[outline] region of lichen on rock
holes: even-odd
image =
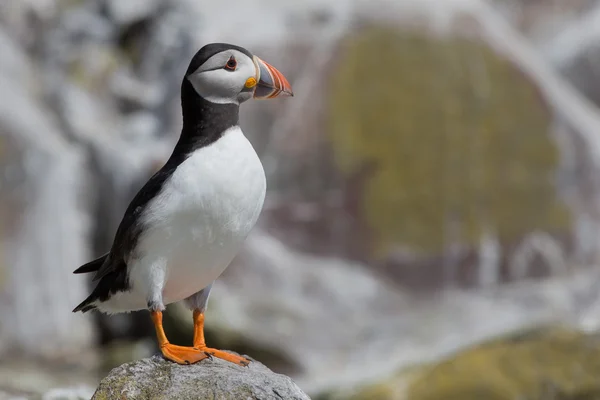
[[[596,399],[600,398],[600,385],[597,378],[600,373],[600,343],[598,335],[589,335],[565,329],[547,329],[496,340],[460,353],[445,361],[424,370],[408,389],[408,398],[412,400],[436,400],[455,398],[466,400],[484,399],[497,400],[523,399],[540,400],[546,399],[571,400]]]
[[[159,356],[149,358],[124,364],[112,370],[108,376],[102,380],[92,399],[97,400],[124,399],[132,400],[151,399],[179,399],[183,400],[202,399],[261,399],[275,399],[304,400],[309,398],[289,377],[273,372],[255,360],[246,368],[216,358],[204,360],[194,365],[179,365],[166,360]]]
[[[596,334],[589,334],[563,327],[548,326],[519,332],[491,340],[458,352],[441,361],[430,364],[415,365],[400,371],[380,381],[350,390],[328,393],[318,400],[445,400],[449,399],[472,400],[595,400],[600,399],[600,385],[598,379],[600,372],[600,337]]]
[[[517,67],[484,43],[452,35],[443,39],[421,32],[406,31],[378,26],[366,28],[347,38],[331,86],[329,124],[332,148],[337,166],[344,174],[351,176],[366,166],[371,166],[363,197],[363,215],[374,234],[373,251],[382,257],[399,243],[419,253],[442,253],[450,225],[457,242],[467,246],[476,246],[485,230],[491,228],[502,242],[513,243],[531,231],[563,232],[572,224],[569,211],[558,197],[554,180],[559,164],[559,152],[549,133],[552,117],[537,87],[522,74]]]

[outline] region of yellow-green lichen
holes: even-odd
[[[336,164],[345,175],[352,176],[366,167],[372,167],[363,195],[363,215],[375,236],[375,250],[384,255],[394,244],[408,245],[417,251],[442,252],[446,236],[466,245],[476,245],[483,231],[492,230],[502,240],[512,241],[533,230],[563,231],[569,227],[570,217],[565,206],[557,200],[554,177],[558,163],[558,152],[549,135],[549,115],[534,85],[518,72],[516,68],[483,44],[460,38],[442,38],[384,28],[369,28],[347,39],[333,75],[329,105],[329,129]]]
[[[516,339],[500,340],[463,352],[448,360],[423,371],[421,375],[408,389],[407,400],[443,400],[450,399],[473,400],[487,399],[494,400],[512,400],[516,399],[533,400],[567,400],[600,399],[600,338],[566,330],[557,330]]]
[[[97,91],[106,87],[106,83],[111,75],[114,74],[120,64],[123,64],[124,61],[118,52],[106,47],[98,46],[95,50],[96,55],[94,68],[90,68],[90,66],[86,65],[86,61],[84,57],[72,60],[67,67],[67,74],[71,82],[76,84],[81,87],[91,91]]]
[[[327,393],[314,398],[320,400],[520,400],[600,400],[600,337],[557,327],[544,327],[499,338],[458,353],[437,364],[413,366],[374,383],[349,391]]]

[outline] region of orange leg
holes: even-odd
[[[193,314],[194,328],[194,334],[193,345],[195,349],[206,353],[214,357],[218,358],[243,366],[248,366],[251,361],[244,357],[239,356],[217,349],[207,347],[205,343],[204,332],[204,314],[198,310],[194,310]]]
[[[192,364],[209,357],[209,355],[203,351],[190,347],[186,347],[170,344],[163,329],[162,320],[162,312],[158,311],[151,312],[151,317],[154,324],[159,345],[162,353],[165,358],[179,364]]]

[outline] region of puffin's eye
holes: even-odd
[[[232,56],[228,61],[224,68],[227,70],[231,71],[235,71],[235,70],[237,66],[237,62],[233,56]]]

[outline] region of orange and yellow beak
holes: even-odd
[[[282,73],[272,66],[254,55],[254,61],[257,71],[257,77],[255,83],[254,98],[261,99],[267,99],[274,98],[278,96],[293,96],[291,86]]]

